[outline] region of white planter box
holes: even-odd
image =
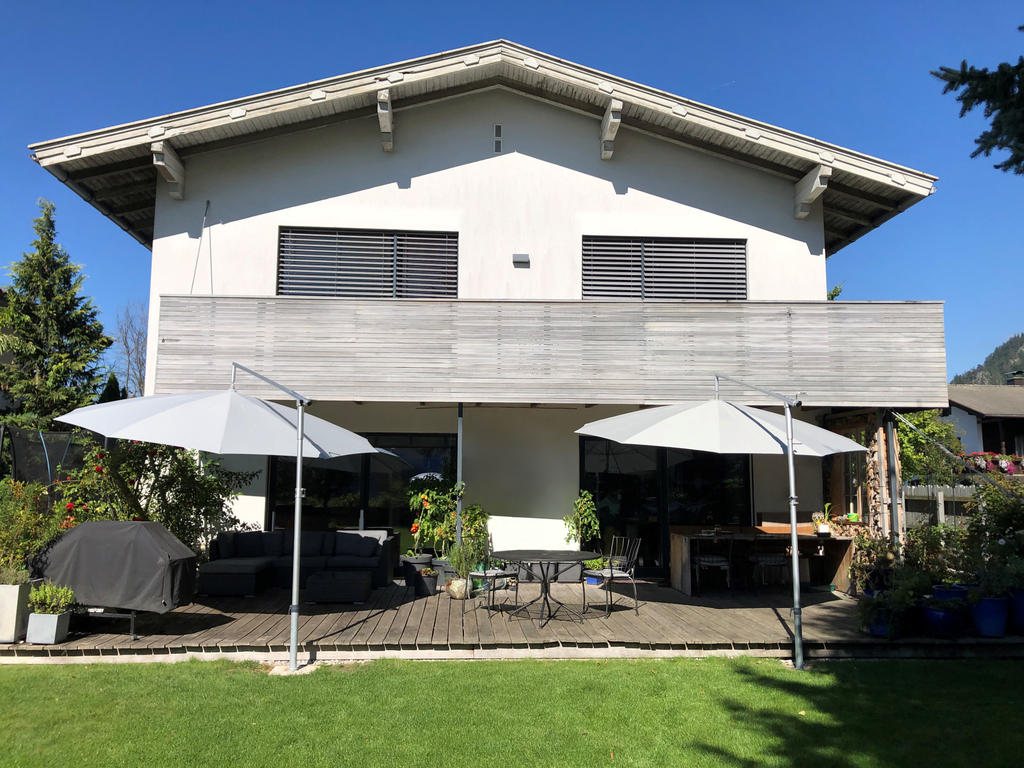
[[[59,614],[47,614],[31,613],[29,617],[26,642],[36,644],[53,644],[63,642],[67,636],[71,614],[70,610]]]
[[[24,639],[29,613],[28,600],[32,582],[19,585],[0,585],[0,643],[14,643]]]

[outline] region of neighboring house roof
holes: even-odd
[[[1024,418],[1024,387],[1009,385],[961,385],[948,387],[948,398],[950,403],[979,416],[1003,418]]]
[[[826,252],[832,254],[933,192],[936,177],[560,59],[505,40],[500,40],[189,110],[30,145],[33,159],[149,248],[152,243],[158,161],[165,176],[169,174],[160,142],[170,145],[183,161],[195,153],[322,125],[340,120],[378,114],[379,93],[386,90],[387,113],[490,87],[505,87],[601,119],[621,101],[621,125],[793,180],[823,198]],[[817,181],[828,178],[823,194]]]

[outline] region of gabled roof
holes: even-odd
[[[832,254],[933,192],[936,177],[569,62],[501,39],[416,59],[153,118],[29,145],[33,159],[146,246],[152,245],[157,151],[162,165],[167,144],[187,166],[187,158],[198,152],[377,113],[378,92],[386,88],[392,112],[488,87],[502,86],[590,115],[601,121],[614,100],[621,102],[621,125],[805,184],[823,198],[826,251]],[[823,194],[814,182],[822,176],[829,178]]]
[[[1002,385],[950,385],[948,389],[948,398],[950,403],[979,416],[1003,418],[1024,418],[1024,386]]]

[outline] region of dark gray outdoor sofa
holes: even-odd
[[[220,533],[210,547],[210,560],[199,567],[197,593],[208,595],[253,595],[271,586],[290,587],[292,576],[293,533],[289,531],[255,532],[231,531]],[[311,574],[322,572],[369,572],[372,587],[386,586],[391,580],[397,537],[387,530],[341,531],[307,531],[302,533],[300,556],[300,577],[303,587]]]

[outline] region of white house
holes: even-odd
[[[664,571],[670,523],[741,522],[784,514],[787,494],[781,460],[616,447],[573,434],[582,423],[642,406],[709,398],[715,372],[802,398],[801,417],[859,436],[877,448],[866,460],[883,462],[883,409],[947,406],[942,303],[826,301],[826,258],[931,194],[936,177],[590,69],[510,42],[497,41],[34,145],[33,158],[152,252],[147,392],[155,393],[226,387],[233,359],[314,398],[313,412],[367,435],[411,461],[405,474],[360,461],[316,473],[306,490],[314,526],[352,524],[408,526],[401,481],[412,472],[435,471],[454,457],[458,411],[462,410],[466,499],[488,509],[495,546],[563,544],[562,518],[581,486],[597,491],[607,529],[642,535],[646,568]],[[885,488],[864,499],[863,465],[811,462],[802,473],[801,510],[808,515],[828,497],[845,509],[885,505]],[[287,464],[254,458],[241,464],[266,470],[239,506],[240,513],[264,525],[288,525],[274,513],[276,488],[286,488]],[[763,394],[731,386],[723,395],[755,405],[773,405]],[[271,398],[275,392],[252,380],[245,389]]]

